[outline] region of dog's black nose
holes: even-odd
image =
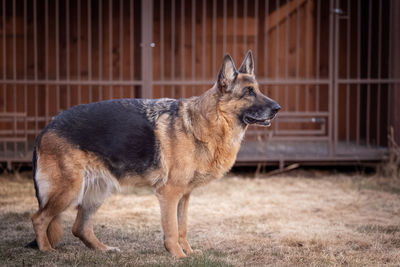
[[[271,109],[272,111],[272,112],[276,113],[281,109],[280,105],[276,103],[276,104],[273,105]]]

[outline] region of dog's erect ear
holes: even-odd
[[[237,71],[233,61],[230,55],[228,53],[224,58],[218,75],[218,79],[217,83],[219,88],[221,92],[229,92],[232,87],[231,86],[232,83],[235,79],[237,75]]]
[[[249,50],[246,55],[246,56],[239,69],[240,74],[241,73],[244,73],[252,75],[254,75],[254,65],[253,58],[251,50]]]

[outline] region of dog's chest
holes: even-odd
[[[195,155],[193,159],[195,163],[195,171],[190,183],[194,184],[199,185],[207,183],[212,180],[221,178],[222,176],[230,170],[234,163],[238,152],[240,147],[240,143],[238,139],[234,140],[230,140],[226,142],[221,142],[217,144],[213,145],[208,145],[210,146],[199,153],[200,154]]]

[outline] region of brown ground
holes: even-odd
[[[298,172],[294,174],[262,179],[253,179],[231,175],[196,191],[192,197],[189,212],[188,238],[194,248],[204,252],[182,260],[176,260],[170,257],[163,247],[159,218],[158,202],[149,189],[139,189],[124,185],[122,192],[109,198],[97,214],[95,231],[100,239],[107,244],[121,248],[122,253],[104,253],[87,249],[70,231],[75,213],[72,209],[65,214],[65,235],[56,252],[50,254],[22,247],[34,238],[29,216],[38,208],[31,180],[23,177],[30,174],[2,176],[0,182],[0,266],[42,265],[46,266],[75,265],[83,266],[104,265],[202,266],[257,265],[313,266],[340,265],[363,266],[400,265],[400,180],[356,175]]]

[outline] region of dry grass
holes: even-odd
[[[65,214],[65,235],[56,252],[49,254],[22,247],[34,238],[29,216],[35,211],[37,205],[31,180],[19,177],[0,177],[0,266],[29,265],[58,266],[63,265],[77,265],[84,266],[103,265],[202,266],[258,265],[313,266],[340,265],[363,266],[400,265],[400,186],[384,178],[371,177],[307,173],[299,173],[295,175],[260,179],[239,178],[232,175],[198,190],[192,198],[189,213],[189,240],[195,248],[204,252],[180,261],[172,259],[163,247],[159,219],[159,207],[156,199],[149,189],[137,189],[126,185],[121,193],[114,195],[105,203],[97,214],[95,231],[101,240],[108,244],[122,248],[122,253],[103,253],[87,249],[80,241],[73,237],[70,231],[75,212],[70,211]]]

